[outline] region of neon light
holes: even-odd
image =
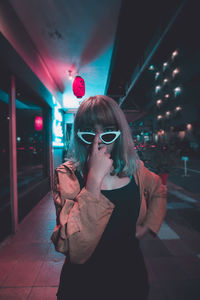
[[[59,146],[63,147],[64,145],[64,144],[61,139],[57,138],[56,138],[54,142],[53,140],[53,146]]]
[[[52,97],[54,105],[56,104],[56,100],[54,96]]]
[[[64,146],[63,139],[63,121],[63,117],[61,112],[60,112],[58,107],[55,107],[54,112],[54,117],[52,126],[53,128],[53,143],[52,141],[53,146],[63,147]]]
[[[58,108],[55,108],[54,115],[55,119],[61,122],[63,121],[62,115],[59,111]]]
[[[53,123],[53,131],[56,137],[63,137],[63,131],[62,126],[60,121],[56,120],[54,120]]]

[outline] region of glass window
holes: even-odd
[[[45,149],[45,139],[43,119],[44,111],[42,107],[37,104],[37,96],[34,102],[32,100],[33,94],[28,94],[24,88],[18,88],[16,95],[16,128],[17,150],[17,169],[18,187],[18,191],[19,195],[36,183],[45,177],[45,156],[46,152]]]
[[[0,191],[1,204],[2,206],[6,199],[9,199],[9,189],[10,185],[9,178],[9,114],[8,95],[1,90],[0,91],[0,135],[1,139],[0,146],[0,163],[1,167],[0,178]]]
[[[0,164],[1,168],[0,177],[0,229],[1,227],[0,234],[0,240],[2,240],[11,229],[11,222],[10,199],[10,186],[9,153],[9,102],[8,91],[1,86],[0,89],[0,140],[1,138],[0,145]],[[2,84],[2,80],[0,83]]]

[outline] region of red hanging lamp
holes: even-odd
[[[82,98],[85,94],[85,83],[84,79],[80,76],[76,76],[74,79],[72,86],[73,91],[74,95],[78,98]]]
[[[43,118],[40,116],[36,116],[35,119],[34,126],[36,131],[42,131],[43,127]]]

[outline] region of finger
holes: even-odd
[[[114,160],[110,159],[111,166],[113,166],[113,161]]]
[[[104,147],[100,148],[99,152],[106,153],[107,155],[106,150],[107,152],[107,146],[102,146]]]
[[[101,133],[97,133],[95,136],[92,146],[92,151],[97,151],[98,149],[98,145],[100,134]]]

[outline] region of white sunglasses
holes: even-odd
[[[112,143],[120,136],[121,132],[119,130],[117,131],[110,131],[101,133],[100,136],[101,141],[106,144],[110,144]],[[96,133],[92,132],[84,132],[78,131],[77,134],[80,139],[87,144],[92,144],[94,140]]]

